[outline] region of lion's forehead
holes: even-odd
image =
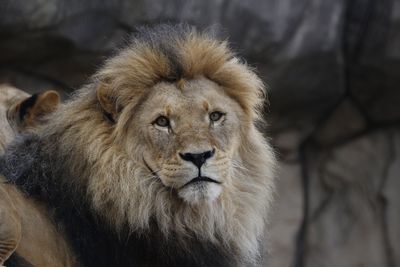
[[[218,85],[204,78],[192,79],[194,80],[182,81],[183,85],[179,85],[170,83],[161,83],[155,86],[152,92],[146,102],[145,109],[154,111],[156,113],[169,113],[172,115],[184,115],[185,117],[194,116],[197,114],[214,110],[212,109],[231,108],[236,105],[238,106]]]

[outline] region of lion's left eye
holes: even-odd
[[[218,111],[213,111],[215,112],[210,113],[209,118],[210,116],[210,120],[214,122],[218,121],[222,118],[224,114],[223,113]]]
[[[159,116],[153,123],[161,127],[169,127],[170,123],[168,118],[164,116]]]

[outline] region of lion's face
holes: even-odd
[[[226,94],[223,89],[216,84],[204,78],[185,81],[180,84],[163,82],[156,85],[144,103],[140,105],[130,127],[130,131],[137,133],[138,128],[141,136],[140,140],[144,141],[141,145],[144,152],[142,159],[145,165],[164,186],[171,189],[181,199],[190,204],[199,204],[205,201],[211,202],[218,198],[225,186],[229,183],[232,160],[239,143],[239,123],[242,112],[239,105]]]

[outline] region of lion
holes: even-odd
[[[265,93],[263,82],[250,68],[231,51],[226,41],[221,41],[210,34],[185,25],[163,25],[152,28],[140,28],[129,44],[106,62],[85,86],[78,90],[71,99],[50,115],[48,122],[35,133],[18,138],[0,159],[0,173],[28,197],[43,204],[57,227],[63,232],[79,264],[83,266],[254,266],[260,263],[260,249],[273,192],[275,159],[272,148],[255,125],[262,120],[262,110]]]
[[[62,247],[66,247],[63,237],[59,235],[50,218],[46,211],[41,204],[28,199],[14,186],[4,183],[3,177],[0,177],[0,267],[4,263],[15,250],[16,254],[8,262],[7,266],[11,266],[16,262],[20,264],[24,263],[23,258],[27,258],[36,266],[68,266],[67,262],[73,260],[65,260],[65,255],[68,255]],[[33,130],[46,122],[46,116],[52,112],[58,107],[60,99],[59,94],[55,91],[51,90],[47,90],[37,94],[30,95],[23,91],[10,85],[2,84],[0,87],[0,152],[3,152],[5,146],[19,133],[24,133]],[[39,229],[47,229],[45,234],[37,230]],[[30,241],[35,240],[36,244],[32,246]],[[43,253],[44,248],[47,252]]]

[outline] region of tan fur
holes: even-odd
[[[258,244],[262,237],[273,188],[273,172],[275,161],[271,148],[255,127],[255,121],[260,119],[260,111],[264,98],[264,87],[260,79],[228,49],[226,42],[219,42],[206,35],[192,31],[182,39],[172,41],[180,55],[185,83],[163,82],[163,77],[167,77],[173,72],[168,58],[161,52],[138,41],[107,62],[103,68],[96,74],[94,83],[80,90],[73,99],[55,113],[54,118],[42,132],[44,136],[57,136],[61,154],[69,156],[66,160],[74,172],[70,182],[75,186],[87,185],[89,197],[95,210],[118,229],[127,223],[134,232],[148,229],[150,218],[154,216],[165,235],[172,233],[182,237],[194,233],[198,238],[212,241],[235,251],[248,260],[257,258]],[[178,154],[188,149],[202,151],[212,147],[216,148],[216,154],[212,162],[219,179],[222,183],[220,189],[212,188],[223,192],[215,199],[207,200],[212,184],[200,192],[172,193],[191,177],[179,175],[188,165],[180,160]],[[176,145],[168,151],[160,148],[149,132],[160,131],[150,126],[154,118],[154,111],[169,104],[174,107],[172,111],[181,123],[176,122]],[[183,99],[202,99],[206,99],[217,107],[226,107],[233,122],[231,131],[222,136],[210,134],[208,123],[204,121],[207,115],[202,102],[191,102]],[[115,119],[115,124],[105,119],[98,105]],[[156,178],[146,166],[144,159],[160,174]],[[230,141],[223,149],[219,145],[226,136]],[[183,200],[187,196],[194,199]]]
[[[75,259],[71,250],[62,232],[55,225],[47,211],[41,203],[38,203],[28,198],[14,186],[9,184],[4,183],[4,178],[0,176],[0,251],[2,245],[6,243],[11,245],[3,251],[7,252],[3,255],[0,253],[0,264],[4,263],[1,260],[5,261],[14,251],[23,258],[34,266],[53,267],[63,267],[76,266]]]
[[[21,220],[11,198],[10,197],[5,187],[0,184],[0,267],[7,260],[16,249],[21,239]]]

